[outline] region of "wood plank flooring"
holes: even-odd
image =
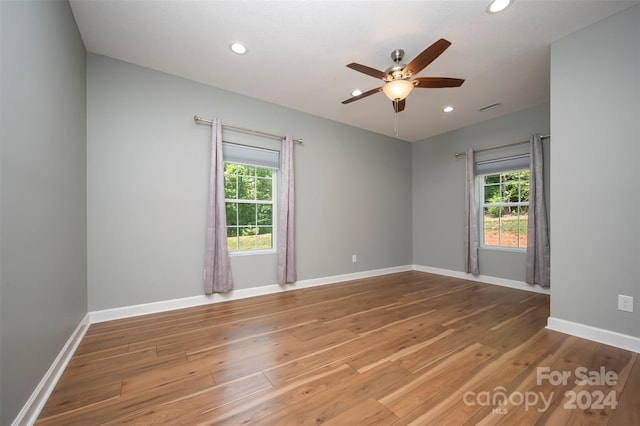
[[[287,425],[294,424],[363,425],[370,424],[393,425],[535,425],[640,425],[640,360],[637,354],[544,329],[549,315],[549,296],[413,271],[91,325],[39,417],[37,425],[145,425],[154,424]]]

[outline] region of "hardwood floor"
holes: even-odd
[[[549,312],[549,296],[419,272],[407,272],[91,325],[39,417],[37,425],[253,424],[266,425],[312,424],[347,425],[381,424],[454,425],[471,424],[640,425],[640,361],[637,354],[544,329]]]

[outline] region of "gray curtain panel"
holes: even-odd
[[[547,212],[544,193],[543,152],[542,140],[540,135],[536,134],[531,137],[530,156],[530,183],[529,204],[526,261],[526,282],[532,285],[536,284],[545,287],[550,287],[550,248]]]
[[[224,185],[224,166],[222,150],[222,126],[219,118],[214,118],[212,124],[211,163],[208,213],[206,237],[205,279],[204,286],[206,294],[230,292],[233,288],[233,281],[227,243],[227,233]]]
[[[286,136],[282,143],[281,160],[281,176],[282,186],[279,210],[279,221],[277,245],[278,245],[278,284],[294,283],[297,279],[295,259],[295,208],[294,185],[294,147],[292,137]]]
[[[465,272],[475,275],[479,275],[478,255],[477,226],[475,202],[475,153],[470,147],[466,152],[465,190],[465,215],[464,238],[463,244],[464,248],[464,252]]]

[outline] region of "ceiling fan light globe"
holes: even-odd
[[[399,101],[405,99],[409,95],[412,90],[414,86],[410,81],[406,80],[393,80],[393,81],[386,83],[384,87],[383,86],[383,91],[387,98],[393,101]]]

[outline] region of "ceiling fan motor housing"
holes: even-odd
[[[393,61],[397,64],[403,59],[405,53],[403,49],[396,49],[391,52],[391,57]]]
[[[409,77],[403,75],[402,72],[406,65],[401,63],[405,53],[403,49],[396,49],[391,52],[391,58],[394,62],[396,64],[386,69],[385,72],[390,77],[384,80],[389,81],[395,80],[402,79]]]

